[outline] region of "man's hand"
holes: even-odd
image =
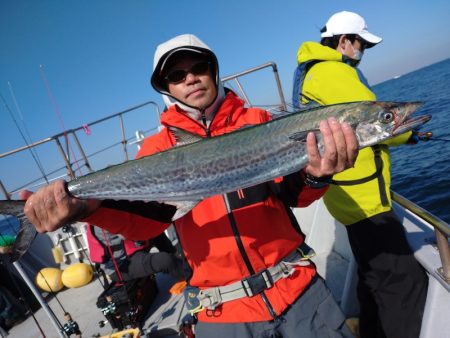
[[[97,200],[82,200],[70,196],[65,187],[65,183],[62,179],[40,189],[35,193],[25,190],[20,192],[20,198],[27,200],[24,209],[25,214],[30,221],[36,228],[37,232],[41,232],[53,231],[69,223],[74,222],[90,215],[100,206],[101,201]]]
[[[348,123],[340,123],[334,118],[330,118],[326,121],[320,121],[320,130],[323,136],[325,148],[325,153],[321,156],[318,149],[314,132],[307,135],[307,150],[309,159],[309,163],[305,168],[305,172],[310,175],[317,177],[327,176],[335,174],[353,166],[358,153],[358,143],[354,132]]]
[[[12,246],[0,246],[0,254],[8,254],[12,252]]]
[[[184,279],[184,272],[182,262],[182,260],[175,255],[170,253],[164,252],[152,253],[150,257],[150,262],[151,268],[154,273],[161,272],[169,274],[178,279]]]

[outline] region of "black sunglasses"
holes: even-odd
[[[170,83],[178,83],[184,81],[186,78],[188,73],[190,73],[194,75],[201,75],[206,73],[209,71],[211,62],[205,61],[194,64],[190,69],[177,69],[170,72],[163,78]]]

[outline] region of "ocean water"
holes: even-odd
[[[391,148],[392,162],[392,189],[450,224],[450,58],[442,61],[377,85],[372,88],[377,95],[377,100],[396,101],[421,101],[425,104],[416,114],[426,113],[432,115],[432,120],[422,127],[420,131],[432,131],[434,138],[440,138],[445,140],[432,140],[425,142],[420,142],[416,145],[404,145]]]

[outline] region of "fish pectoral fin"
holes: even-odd
[[[22,255],[26,253],[31,246],[33,241],[37,234],[37,232],[33,224],[30,223],[28,219],[25,215],[23,209],[26,201],[8,200],[0,200],[0,214],[7,215],[11,215],[17,217],[20,223],[20,227],[14,243],[12,250],[11,257],[10,257],[13,262],[17,261]]]
[[[176,207],[176,211],[172,217],[172,221],[174,221],[184,216],[185,215],[195,207],[200,201],[195,200],[197,201],[176,201],[164,202],[164,204],[168,204],[172,205]]]
[[[306,139],[309,132],[313,132],[317,135],[316,136],[320,133],[320,130],[318,129],[310,129],[312,130],[307,130],[296,132],[290,135],[289,138],[294,141],[298,142],[302,142],[306,143]]]
[[[175,138],[176,142],[176,146],[178,146],[195,143],[203,139],[203,138],[198,135],[194,134],[178,128],[171,126],[167,128],[169,129],[169,130]]]

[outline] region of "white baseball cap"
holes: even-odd
[[[342,11],[337,13],[336,13],[330,17],[325,26],[321,31],[321,37],[331,37],[336,35],[349,34],[354,34],[358,35],[363,39],[372,45],[371,47],[376,44],[382,41],[382,38],[375,35],[367,31],[367,25],[363,17],[355,13],[346,11]]]

